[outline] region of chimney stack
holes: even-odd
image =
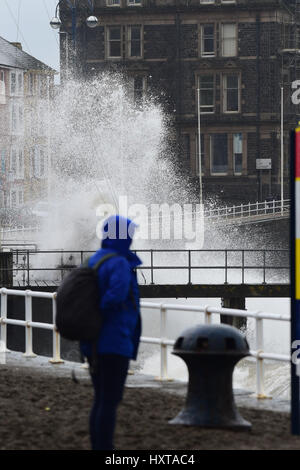
[[[22,49],[22,44],[19,42],[11,42],[12,45],[20,49],[21,51]]]

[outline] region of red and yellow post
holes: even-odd
[[[292,433],[296,435],[300,435],[300,370],[298,357],[300,357],[300,265],[300,126],[292,132],[291,139],[291,354],[292,358],[291,363],[291,401],[292,423]]]

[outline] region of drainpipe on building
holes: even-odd
[[[257,56],[256,61],[257,83],[257,97],[256,116],[257,120],[256,133],[256,148],[257,150],[256,159],[260,159],[260,116],[261,108],[260,104],[261,96],[261,85],[260,66],[260,62],[261,48],[260,39],[261,29],[260,16],[259,13],[256,17],[256,34]],[[262,172],[258,170],[258,200],[261,201],[262,199]]]

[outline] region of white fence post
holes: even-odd
[[[157,380],[164,381],[170,380],[168,379],[167,360],[167,345],[161,342],[161,346],[160,347],[161,351],[160,356],[160,376]],[[167,308],[163,305],[161,305],[160,310],[160,331],[161,341],[165,340],[166,338],[166,332]]]
[[[31,357],[35,357],[37,356],[33,353],[32,346],[32,327],[30,324],[32,321],[32,299],[31,292],[30,290],[26,290],[25,301],[25,319],[26,323],[25,332],[25,353],[22,355],[29,358]]]
[[[264,344],[263,341],[263,320],[257,316],[256,319],[256,348],[257,352],[256,365],[256,395],[258,399],[263,399],[267,398],[264,389],[264,359],[260,357],[260,354],[263,353]]]
[[[2,287],[1,292],[1,319],[0,324],[1,328],[0,345],[0,352],[4,353],[9,351],[7,348],[7,326],[4,322],[7,318],[7,296],[6,289]]]
[[[52,302],[53,322],[54,327],[53,332],[53,355],[52,359],[49,360],[50,363],[55,364],[59,364],[64,363],[60,356],[60,336],[55,326],[56,314],[56,293],[53,294]]]

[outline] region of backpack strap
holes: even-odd
[[[113,257],[120,256],[122,256],[117,253],[109,253],[105,255],[91,268],[95,271],[97,271],[102,264],[107,260]],[[134,309],[137,310],[137,306],[135,300],[133,291],[132,286],[130,286],[129,291],[129,296],[132,302]],[[88,264],[89,260],[86,260],[83,265],[84,267],[88,267]]]
[[[109,253],[105,255],[91,268],[95,271],[97,271],[102,264],[109,259],[113,257],[119,256],[121,256],[116,253]]]

